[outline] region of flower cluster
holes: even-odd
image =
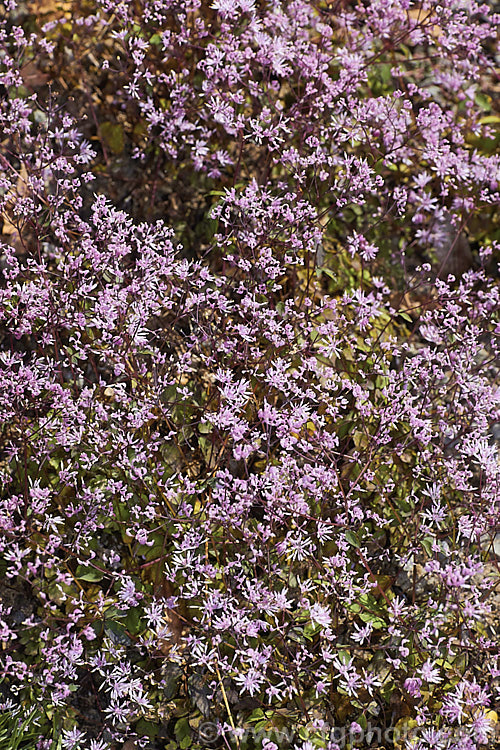
[[[203,748],[203,720],[219,730],[212,746],[276,747],[268,737],[285,729],[290,748],[337,747],[322,726],[420,727],[407,748],[480,748],[494,734],[500,674],[496,622],[500,500],[497,444],[500,403],[498,376],[500,290],[494,256],[499,250],[500,163],[493,77],[500,16],[474,0],[385,0],[314,2],[303,0],[203,0],[71,1],[46,10],[9,0],[0,18],[0,129],[0,209],[3,225],[0,241],[0,571],[0,727],[27,728],[36,750],[115,750],[127,739],[144,748]]]

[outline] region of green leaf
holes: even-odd
[[[310,623],[305,626],[303,632],[304,636],[307,640],[312,641],[316,635],[320,632],[321,626],[315,623]]]
[[[486,112],[490,112],[491,110],[492,102],[491,97],[484,93],[480,91],[475,94],[475,101],[478,106]]]
[[[160,727],[152,722],[144,719],[140,719],[135,726],[135,730],[139,735],[143,735],[153,739],[157,737],[160,731]]]
[[[359,715],[356,721],[362,728],[362,729],[366,731],[367,727],[367,720],[365,714],[360,714],[362,715]]]
[[[98,582],[102,580],[104,576],[103,572],[86,566],[78,565],[76,572],[76,577],[80,580],[90,582]]]
[[[396,497],[395,502],[399,509],[406,513],[410,513],[412,509],[412,505],[406,500],[402,498],[397,498]]]
[[[261,720],[265,716],[263,710],[259,708],[256,708],[250,715],[247,720],[250,723],[254,723]]]
[[[432,548],[433,542],[434,541],[431,537],[427,537],[422,540],[422,546],[429,556],[432,556],[433,552]]]
[[[124,135],[122,126],[116,123],[108,122],[101,123],[100,130],[100,134],[105,146],[109,148],[114,154],[121,154],[124,149]]]
[[[345,533],[346,540],[353,546],[357,548],[361,547],[361,543],[358,536],[354,531],[348,530]]]
[[[191,732],[191,728],[188,721],[187,717],[182,717],[176,722],[174,730],[176,738],[181,748],[188,748],[192,743]]]
[[[386,625],[385,621],[375,615],[371,613],[364,612],[359,614],[360,619],[364,622],[370,622],[375,629],[383,629]]]
[[[339,280],[338,274],[336,273],[332,270],[328,268],[324,267],[320,268],[322,269],[317,269],[320,271],[332,279],[332,280],[337,281]]]
[[[130,645],[132,642],[126,632],[123,624],[112,620],[108,621],[108,619],[105,624],[105,632],[107,636],[111,638],[114,643],[118,643],[121,645]]]
[[[132,607],[128,612],[126,617],[124,621],[125,626],[129,633],[136,635],[141,629],[140,608],[136,607]]]

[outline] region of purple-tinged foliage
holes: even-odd
[[[134,737],[137,747],[203,747],[205,727],[219,728],[213,747],[268,748],[282,746],[336,748],[325,727],[413,729],[399,747],[471,749],[493,742],[500,675],[495,617],[500,509],[498,341],[500,298],[497,271],[500,160],[495,90],[499,16],[475,0],[326,2],[244,0],[100,2],[73,1],[37,19],[22,3],[7,2],[0,29],[1,151],[0,417],[2,425],[0,540],[1,732],[39,705],[32,747],[102,750]]]

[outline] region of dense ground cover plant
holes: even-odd
[[[400,747],[475,748],[493,743],[500,674],[495,620],[500,469],[494,439],[500,408],[498,377],[499,290],[497,275],[499,182],[498,121],[494,100],[499,18],[490,5],[465,0],[411,4],[405,0],[350,3],[143,0],[116,4],[102,0],[35,7],[9,2],[3,9],[0,64],[2,283],[0,290],[2,639],[0,743],[5,747],[114,749],[130,738],[140,747],[332,748],[341,742],[332,729],[346,726],[359,747],[382,744],[371,728],[415,731],[395,742]]]

